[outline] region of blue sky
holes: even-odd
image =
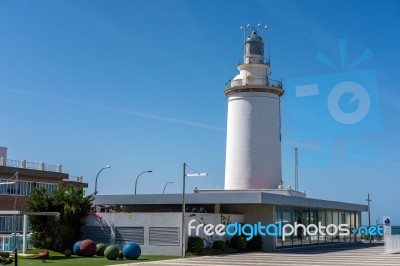
[[[384,215],[392,215],[395,223],[400,224],[398,198],[400,185],[399,174],[400,169],[399,140],[400,93],[398,89],[398,70],[400,38],[397,32],[400,25],[400,3],[395,1],[249,1],[245,3],[229,1],[0,1],[0,106],[2,113],[0,128],[0,145],[9,147],[9,158],[63,165],[63,169],[72,175],[82,175],[89,184],[88,193],[93,192],[96,172],[109,163],[112,167],[102,173],[99,179],[99,194],[133,193],[135,177],[143,170],[155,171],[141,177],[138,183],[138,193],[161,193],[166,182],[175,181],[166,188],[168,193],[181,192],[182,162],[186,161],[194,168],[208,173],[208,177],[187,179],[187,190],[191,191],[196,185],[200,188],[223,188],[224,178],[227,103],[223,92],[225,83],[237,74],[236,65],[242,54],[243,35],[239,28],[243,24],[267,23],[269,27],[264,37],[272,65],[272,78],[283,80],[286,92],[282,99],[283,177],[286,185],[294,185],[294,147],[299,147],[299,168],[300,189],[306,191],[309,197],[358,203],[365,203],[367,192],[372,193],[372,222]],[[370,98],[370,109],[364,120],[353,125],[345,125],[333,119],[327,110],[327,97],[333,87],[343,81],[359,82],[367,91]],[[297,98],[294,93],[296,85],[320,84],[319,97]],[[363,99],[351,100],[352,95],[343,95],[338,104],[348,114],[357,109]],[[331,66],[316,59],[318,51],[331,62]],[[371,51],[366,60],[350,68],[367,51]],[[339,48],[344,39],[348,49]]]

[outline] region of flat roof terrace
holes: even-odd
[[[290,206],[327,209],[335,209],[364,212],[368,210],[368,206],[359,204],[302,197],[274,193],[262,191],[226,191],[204,192],[185,195],[186,204],[260,204],[286,206]],[[182,202],[182,194],[143,194],[141,195],[97,195],[94,201],[94,205],[180,205]]]

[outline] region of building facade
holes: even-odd
[[[5,211],[14,210],[25,211],[27,199],[33,192],[35,188],[42,187],[46,188],[50,194],[52,193],[57,189],[60,184],[69,184],[85,188],[89,185],[83,182],[83,177],[72,177],[67,173],[62,173],[62,165],[51,165],[43,163],[38,163],[28,162],[24,160],[15,160],[7,159],[7,148],[0,147],[0,152],[2,151],[0,158],[0,210]],[[4,233],[11,232],[13,227],[12,217],[8,216],[2,216],[0,219],[0,233]],[[19,218],[17,230],[22,232],[22,218]],[[17,174],[18,176],[18,183],[17,180]]]
[[[186,243],[189,237],[189,220],[196,219],[196,225],[202,223],[211,224],[239,222],[245,224],[280,225],[300,223],[306,226],[313,224],[322,226],[348,224],[349,234],[341,236],[337,233],[333,235],[322,234],[318,231],[311,231],[316,234],[303,236],[299,233],[297,237],[293,234],[284,239],[280,236],[262,236],[262,250],[267,251],[283,248],[340,243],[348,243],[360,241],[360,237],[349,229],[361,227],[361,212],[367,211],[367,205],[355,204],[302,197],[296,194],[290,195],[286,190],[266,191],[229,191],[199,191],[193,194],[188,194],[186,198],[185,229],[183,230],[181,222],[182,194],[174,194],[140,195],[97,195],[93,204],[111,207],[117,213],[97,213],[101,220],[89,217],[87,226],[85,230],[85,237],[108,244],[116,244],[121,246],[125,243],[140,240],[140,245],[145,247],[144,254],[158,254],[181,255],[181,234],[185,231]],[[158,226],[163,228],[167,235],[158,232],[158,238],[169,238],[177,240],[164,243],[162,248],[155,242],[149,241],[157,236],[151,235],[151,229]],[[211,221],[205,218],[212,216]],[[201,233],[200,237],[208,237]],[[211,245],[205,241],[205,246]]]

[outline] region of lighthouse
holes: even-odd
[[[280,98],[284,92],[281,82],[269,79],[270,61],[264,56],[264,28],[259,23],[258,27],[252,28],[248,25],[241,28],[244,32],[244,55],[243,62],[238,65],[239,74],[234,79],[227,82],[225,93],[228,103],[227,126],[226,161],[225,170],[225,190],[267,189],[277,189],[282,181],[281,158],[281,145]],[[261,32],[261,37],[257,31]],[[245,36],[248,31],[249,35]]]

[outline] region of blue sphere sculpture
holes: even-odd
[[[82,241],[78,241],[74,244],[73,249],[74,254],[80,256],[80,245]]]
[[[130,242],[126,244],[123,249],[123,254],[125,258],[131,260],[135,260],[140,257],[141,253],[141,249],[139,245],[137,243],[133,242]]]

